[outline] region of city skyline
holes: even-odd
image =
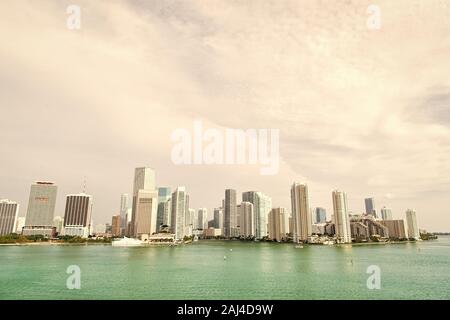
[[[110,217],[120,211],[120,193],[133,194],[130,168],[151,164],[159,174],[158,186],[186,186],[192,208],[206,207],[210,215],[221,203],[224,189],[233,188],[239,192],[257,190],[271,197],[273,206],[290,208],[289,185],[294,181],[307,182],[311,208],[322,207],[329,213],[333,212],[330,191],[337,188],[346,192],[348,209],[354,213],[364,213],[364,198],[374,198],[378,212],[384,206],[390,208],[394,219],[403,218],[406,208],[415,208],[421,228],[439,232],[450,230],[448,195],[450,191],[450,124],[448,115],[450,96],[448,53],[450,26],[444,5],[440,0],[429,0],[426,8],[416,1],[378,1],[383,16],[380,30],[367,30],[367,5],[353,1],[323,5],[313,2],[227,2],[219,0],[212,5],[191,1],[174,6],[161,1],[105,4],[82,0],[76,2],[81,7],[81,28],[69,31],[66,24],[67,4],[51,0],[34,3],[19,1],[0,3],[1,44],[0,111],[6,121],[2,124],[0,146],[6,156],[0,159],[0,196],[21,204],[19,216],[25,216],[30,182],[43,179],[53,181],[59,186],[55,215],[64,216],[64,195],[85,191],[94,197],[94,223],[110,222]],[[191,131],[195,120],[201,120],[205,128],[279,129],[280,155],[279,172],[271,176],[260,175],[260,165],[175,165],[171,160],[171,134],[180,127]]]

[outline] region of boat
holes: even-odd
[[[327,240],[322,243],[325,245],[334,245],[334,241],[328,240]]]
[[[298,249],[299,248],[303,248],[303,246],[301,245],[297,245],[294,247]]]
[[[131,238],[124,237],[124,238],[117,240],[112,241],[112,246],[117,247],[136,247],[144,245],[142,244],[144,243],[140,240]]]

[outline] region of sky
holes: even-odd
[[[55,215],[63,215],[65,195],[81,192],[86,180],[86,192],[94,196],[94,224],[110,222],[111,216],[118,213],[121,193],[132,193],[134,167],[149,166],[155,168],[158,186],[186,186],[192,208],[207,207],[211,216],[213,208],[220,206],[226,187],[239,191],[258,190],[270,196],[274,207],[290,207],[290,186],[295,181],[308,183],[311,207],[325,207],[329,218],[332,211],[331,190],[338,189],[347,192],[349,211],[363,213],[365,197],[375,197],[377,210],[384,206],[392,208],[394,218],[405,218],[406,208],[417,210],[419,227],[432,231],[450,231],[450,1],[439,0],[353,1],[298,0],[286,1],[231,0],[145,1],[31,1],[0,1],[0,197],[20,202],[20,216],[25,216],[31,182],[39,180],[54,181],[58,186],[58,197]],[[275,175],[260,175],[260,165],[245,164],[225,165],[175,165],[171,159],[172,133],[180,128],[192,131],[194,121],[201,121],[204,128],[227,129],[279,129],[280,170]],[[81,8],[80,29],[67,28],[67,5],[77,5]],[[367,22],[371,14],[367,9],[371,3],[379,6],[379,29],[369,29]]]

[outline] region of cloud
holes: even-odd
[[[0,158],[0,196],[20,200],[24,216],[29,183],[39,178],[55,179],[60,186],[58,213],[63,211],[63,194],[79,191],[83,176],[87,176],[89,191],[95,196],[95,214],[99,221],[105,221],[118,210],[119,193],[131,191],[133,167],[144,165],[155,167],[160,185],[187,185],[194,208],[219,206],[225,187],[236,187],[239,191],[258,189],[272,196],[274,205],[290,207],[289,186],[295,180],[307,180],[310,185],[312,205],[331,209],[331,190],[338,187],[348,192],[352,211],[363,211],[363,197],[373,195],[382,203],[393,207],[395,216],[401,217],[408,206],[417,207],[421,226],[432,228],[450,227],[447,206],[450,177],[450,155],[448,54],[450,25],[445,14],[448,5],[440,1],[430,1],[425,8],[420,1],[377,1],[383,13],[381,30],[373,31],[366,29],[366,9],[371,2],[351,1],[334,3],[315,1],[156,1],[108,2],[76,1],[82,9],[81,31],[70,31],[65,26],[67,1],[44,1],[39,3],[20,1],[0,4],[0,68],[0,110],[4,119],[0,131],[0,147],[12,156]],[[206,127],[229,128],[280,128],[281,172],[275,177],[260,177],[258,168],[243,166],[175,166],[170,162],[171,132],[178,128],[192,128],[193,119],[201,119]]]

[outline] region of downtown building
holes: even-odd
[[[366,198],[365,201],[365,211],[367,215],[371,215],[376,218],[377,216],[375,206],[375,202],[374,198]]]
[[[224,223],[223,208],[221,207],[219,208],[214,208],[214,228],[217,229],[221,229],[223,234],[223,221]]]
[[[80,194],[74,194],[66,196],[66,202],[65,209],[63,234],[69,236],[78,236],[84,238],[86,238],[93,233],[92,218],[92,196],[82,193]]]
[[[338,243],[352,243],[351,235],[350,222],[347,205],[347,198],[346,193],[341,191],[336,190],[332,192],[333,207],[334,213],[334,221],[335,233],[336,239]]]
[[[390,239],[397,240],[404,240],[408,238],[405,227],[404,220],[380,220],[382,221],[378,221],[388,229],[389,237]]]
[[[306,184],[294,183],[291,188],[291,201],[293,224],[293,242],[296,243],[303,242],[307,242],[309,237],[312,235],[312,226],[310,210],[309,205],[308,188]]]
[[[384,220],[392,220],[392,210],[389,208],[383,207],[381,210],[381,219]]]
[[[199,208],[197,214],[196,221],[197,219],[196,229],[200,229],[205,230],[203,229],[208,229],[208,221],[207,219],[208,217],[206,208]]]
[[[8,235],[16,232],[17,228],[17,224],[19,209],[19,203],[5,199],[2,200],[0,200],[0,236]]]
[[[315,209],[315,222],[316,224],[325,223],[326,221],[326,210],[324,208],[318,207],[316,208]]]
[[[158,198],[157,219],[157,229],[158,233],[160,231],[162,226],[164,225],[168,225],[168,217],[170,214],[168,203],[170,201],[171,197],[171,189],[168,187],[159,187],[158,190]]]
[[[158,195],[156,188],[156,181],[154,169],[147,167],[140,167],[135,169],[133,192],[132,215],[131,227],[133,236],[142,239],[148,239],[152,234],[157,232],[157,217]]]
[[[253,204],[249,202],[243,201],[242,203],[237,206],[237,210],[239,218],[239,235],[242,237],[246,238],[255,237],[254,209]]]
[[[132,211],[130,203],[130,199],[128,194],[124,193],[125,194],[121,194],[120,209],[121,224],[120,229],[121,236],[128,236],[129,234],[130,225],[132,217]]]
[[[412,210],[413,209],[408,209],[406,212],[407,233],[408,238],[417,240],[420,239],[420,235],[418,226],[417,221],[416,211]]]
[[[268,216],[268,235],[269,239],[279,242],[286,240],[288,231],[287,228],[288,223],[287,219],[288,219],[285,208],[279,207],[281,208],[273,208],[270,212]]]
[[[183,240],[185,233],[185,221],[186,213],[189,213],[188,209],[190,208],[186,207],[187,203],[186,190],[184,186],[180,186],[172,193],[171,202],[171,213],[170,230],[175,236],[175,240]]]
[[[22,234],[26,236],[39,235],[50,237],[54,237],[56,233],[56,229],[53,225],[54,214],[57,194],[57,186],[52,182],[37,181],[31,185],[30,193],[26,217],[25,221],[25,225],[22,230]]]
[[[236,190],[230,189],[225,189],[224,212],[224,237],[234,237],[238,236],[237,227],[237,215],[236,211],[237,209]]]
[[[122,233],[121,224],[121,218],[122,218],[120,214],[112,216],[111,231],[112,238],[113,237],[120,237]]]
[[[253,212],[255,233],[254,234],[256,239],[262,239],[268,237],[268,232],[267,228],[268,224],[268,215],[272,208],[272,199],[261,192],[253,191],[242,192],[242,202],[249,202],[253,204]]]

